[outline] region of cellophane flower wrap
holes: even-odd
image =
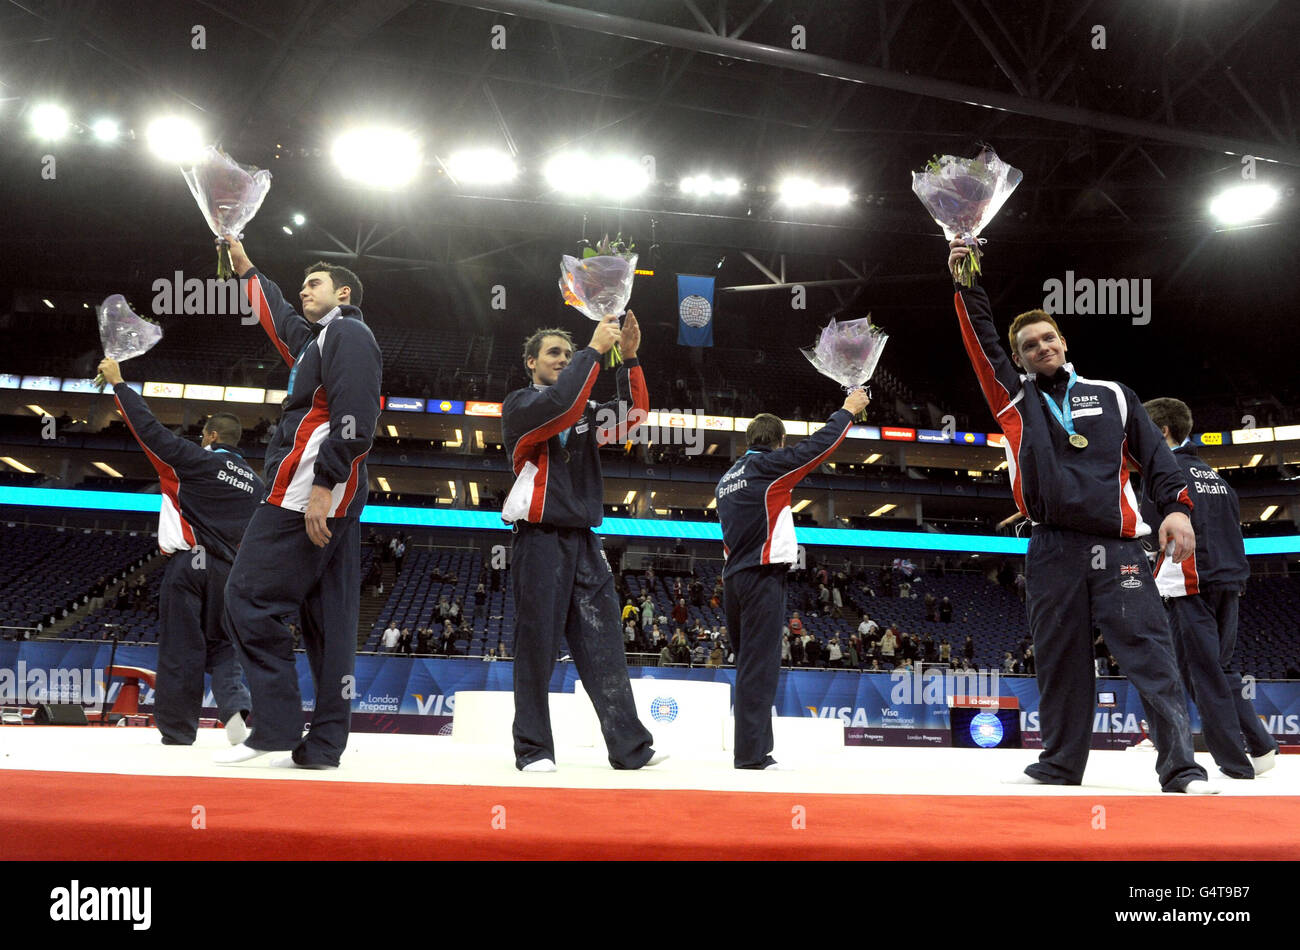
[[[631,295],[637,259],[637,254],[624,255],[615,253],[594,256],[581,260],[568,255],[562,257],[560,285],[564,301],[597,322],[611,316],[622,316]],[[606,366],[617,366],[622,360],[617,343],[606,356]]]
[[[242,230],[255,216],[270,189],[271,175],[269,171],[242,165],[214,146],[208,146],[192,166],[182,169],[182,174],[211,229],[218,238],[218,279],[228,279],[234,276],[227,243],[223,240],[226,233],[242,239]]]
[[[98,327],[105,357],[121,362],[142,355],[147,352],[163,338],[162,327],[135,314],[121,294],[108,296],[97,309]],[[95,383],[102,386],[103,378],[97,376]]]
[[[872,323],[869,317],[840,322],[833,318],[822,331],[816,344],[800,351],[821,374],[840,384],[848,391],[865,385],[873,375],[889,335]]]
[[[957,277],[966,286],[971,286],[980,269],[979,236],[1022,180],[1022,172],[1002,161],[991,148],[987,148],[974,158],[961,158],[951,155],[935,156],[921,172],[912,172],[912,189],[932,217],[943,229],[948,241],[962,237],[970,251],[959,265]]]

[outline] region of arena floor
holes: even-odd
[[[468,745],[445,737],[355,733],[339,770],[324,772],[273,768],[256,761],[229,768],[211,764],[211,753],[226,746],[221,730],[203,730],[194,747],[163,747],[154,730],[82,727],[9,727],[0,729],[0,858],[7,859],[478,859],[1049,859],[1300,859],[1300,756],[1278,756],[1276,768],[1252,782],[1223,778],[1207,755],[1197,755],[1222,795],[1188,796],[1159,793],[1152,750],[1093,751],[1084,786],[1067,788],[1003,784],[1037,756],[1035,751],[849,747],[812,758],[784,755],[793,771],[736,772],[727,756],[678,753],[659,766],[635,772],[612,771],[596,749],[560,750],[555,774],[516,772],[508,746]]]

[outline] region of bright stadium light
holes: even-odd
[[[149,149],[159,158],[165,161],[186,164],[195,160],[203,149],[202,136],[197,124],[186,118],[178,116],[163,116],[152,121],[147,128],[145,135]]]
[[[92,126],[92,131],[96,139],[101,142],[110,143],[117,140],[120,134],[120,129],[119,124],[116,120],[104,117],[95,121]]]
[[[61,107],[52,103],[44,103],[34,107],[30,114],[31,130],[35,136],[44,140],[57,141],[65,136],[70,126],[69,114]]]
[[[851,197],[849,190],[842,186],[828,186],[819,189],[818,198],[819,203],[833,207],[842,207],[849,204]]]
[[[1274,504],[1265,508],[1261,515],[1261,520],[1266,521],[1278,510],[1278,506]]]
[[[779,192],[782,202],[792,205],[810,205],[816,200],[819,188],[811,181],[805,178],[791,177],[783,180],[779,187]]]
[[[414,179],[422,162],[419,142],[415,137],[398,129],[383,127],[371,127],[351,130],[339,136],[332,147],[331,155],[343,178],[379,189],[395,189],[407,185]]]
[[[685,194],[701,197],[714,196],[732,196],[740,192],[740,181],[734,177],[715,179],[706,174],[699,174],[683,178],[680,184],[681,191]]]
[[[459,183],[487,185],[505,183],[513,180],[518,174],[518,167],[512,158],[506,153],[497,149],[466,149],[454,153],[447,162],[448,172]]]
[[[1259,184],[1245,184],[1229,188],[1220,193],[1210,203],[1210,213],[1222,223],[1229,225],[1244,223],[1261,217],[1276,203],[1278,196],[1277,190],[1267,185]]]
[[[0,457],[0,461],[21,472],[27,474],[35,474],[35,470],[27,466],[14,458],[9,456]]]
[[[293,224],[297,226],[301,226],[305,225],[306,219],[304,215],[300,213],[295,213],[292,217]]]
[[[612,199],[629,197],[641,193],[650,183],[649,173],[639,161],[627,158],[609,157],[594,159],[575,154],[564,154],[553,157],[544,167],[543,176],[551,188],[562,193],[575,196],[597,196]]]

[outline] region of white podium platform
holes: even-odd
[[[727,683],[705,682],[663,678],[638,678],[631,681],[638,717],[654,736],[656,750],[664,752],[696,751],[714,754],[725,750],[727,738],[724,734],[729,725],[731,688]],[[594,709],[581,680],[577,680],[575,687],[579,715],[586,718],[589,739],[587,746],[603,742]]]
[[[730,707],[731,689],[729,684],[644,678],[631,680],[638,716],[654,736],[656,750],[689,756],[720,757],[733,751],[734,723]],[[510,745],[514,712],[513,694],[509,691],[457,691],[451,738],[457,743]],[[844,724],[837,719],[773,717],[774,756],[838,753],[844,749]],[[577,681],[574,694],[550,693],[549,698],[553,737],[557,748],[566,747],[582,748],[603,747],[598,721],[582,683]]]

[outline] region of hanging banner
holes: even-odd
[[[678,344],[693,347],[713,347],[714,288],[715,278],[678,274],[678,297],[679,327]]]

